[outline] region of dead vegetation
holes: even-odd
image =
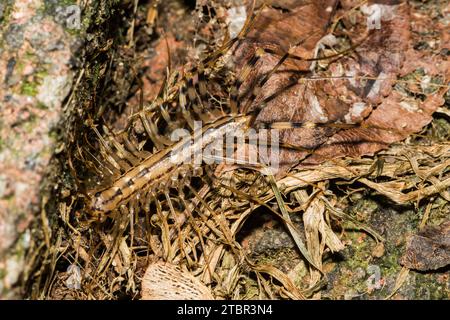
[[[88,186],[113,182],[93,159],[105,159],[110,152],[98,143],[92,129],[95,123],[101,136],[112,135],[107,131],[126,132],[132,142],[143,143],[140,151],[150,153],[159,148],[157,139],[142,138],[150,131],[138,113],[140,92],[137,85],[126,86],[120,99],[130,96],[120,110],[108,110],[104,105],[90,106],[83,120],[97,119],[75,132],[67,157],[74,179],[67,186],[67,194],[56,202],[56,219],[44,200],[41,215],[41,231],[36,234],[43,242],[35,241],[30,264],[33,268],[31,297],[45,299],[105,299],[138,298],[293,299],[319,298],[328,280],[324,261],[349,245],[342,239],[348,229],[360,229],[381,244],[385,241],[383,234],[350,213],[344,201],[361,190],[380,196],[383,202],[393,206],[430,207],[419,225],[427,225],[433,203],[439,198],[449,210],[450,162],[448,91],[450,72],[447,53],[449,44],[439,15],[426,16],[417,3],[386,4],[380,30],[367,30],[367,11],[374,2],[325,0],[310,2],[294,1],[270,1],[266,7],[257,1],[255,22],[239,42],[211,67],[205,71],[209,93],[207,109],[231,109],[229,96],[237,95],[239,112],[255,114],[252,125],[280,123],[327,124],[331,126],[292,126],[281,129],[281,172],[274,176],[261,174],[260,170],[232,165],[223,165],[180,176],[173,186],[162,186],[117,208],[117,212],[99,222],[90,222],[83,195]],[[195,11],[199,18],[188,23],[183,38],[174,30],[186,17],[188,8],[173,3],[166,5],[143,4],[137,8],[128,28],[129,41],[134,42],[120,57],[140,62],[132,70],[143,90],[146,105],[164,104],[171,115],[180,113],[179,97],[184,76],[196,68],[202,54],[214,54],[227,39],[228,9],[239,7],[232,1],[213,1],[207,5],[199,1]],[[271,214],[274,220],[281,221],[295,244],[296,255],[307,264],[306,272],[298,282],[298,275],[284,272],[274,261],[261,261],[248,252],[239,235],[249,218],[262,211]],[[88,161],[79,150],[89,143],[102,150]],[[407,270],[399,274],[393,295],[406,279]],[[156,123],[166,116],[151,109],[151,120]],[[113,79],[121,79],[120,70],[111,70]],[[158,128],[162,137],[168,136],[168,127]],[[189,125],[180,115],[173,123]],[[436,5],[433,10],[448,12],[449,8]],[[241,83],[235,93],[232,87],[237,78]],[[163,12],[179,12],[172,19]],[[420,42],[428,43],[428,48],[418,49]],[[300,218],[302,231],[293,218]],[[148,55],[149,44],[155,51]],[[195,30],[194,40],[188,35]]]

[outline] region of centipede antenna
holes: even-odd
[[[229,101],[232,115],[237,115],[239,112],[239,89],[243,83],[247,80],[250,74],[252,69],[256,63],[260,58],[262,51],[257,49],[255,53],[252,57],[244,66],[239,74],[237,75],[231,90],[230,93],[230,99]]]
[[[271,101],[284,91],[286,91],[293,87],[297,84],[297,80],[293,81],[291,81],[285,86],[279,89],[274,93],[265,98],[251,113],[251,118],[249,122],[249,126],[252,126],[256,119],[256,118],[261,110],[265,108],[270,101]],[[249,99],[249,103],[247,103],[245,107],[247,108],[251,105],[251,101]]]
[[[314,58],[305,58],[294,55],[289,50],[283,54],[274,67],[258,81],[253,84],[250,88],[251,95],[248,99],[242,110],[244,114],[248,112],[249,107],[250,107],[262,88],[267,82],[279,69],[284,63],[288,59],[296,60],[300,61],[311,62],[331,59],[337,57],[344,55],[355,50],[367,40],[368,34],[361,41],[347,49],[331,55]],[[247,76],[251,69],[263,55],[265,53],[277,55],[277,52],[268,48],[261,48],[256,50],[254,55],[243,69],[243,73],[244,77]],[[298,41],[293,47],[299,46],[312,36],[310,33],[308,36]],[[241,81],[235,85],[238,89],[245,80]],[[280,93],[278,91],[275,95],[274,97]],[[262,105],[266,105],[263,102]]]

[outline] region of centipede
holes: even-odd
[[[91,125],[98,138],[101,160],[94,158],[96,163],[103,168],[102,177],[108,176],[109,185],[92,189],[87,192],[87,200],[86,210],[92,216],[99,220],[118,211],[120,207],[139,199],[148,199],[148,196],[160,192],[159,188],[167,189],[177,185],[180,190],[188,180],[186,176],[197,173],[185,158],[173,161],[173,151],[179,149],[185,141],[174,142],[167,138],[171,133],[161,132],[161,128],[174,130],[181,128],[189,129],[192,135],[201,134],[203,138],[200,144],[192,144],[187,151],[188,157],[196,149],[202,150],[209,147],[219,138],[240,130],[244,132],[252,127],[258,110],[262,109],[276,94],[266,97],[255,110],[249,112],[250,101],[255,100],[257,93],[286,60],[291,59],[295,60],[316,61],[320,59],[303,59],[288,52],[280,54],[279,60],[273,68],[256,83],[251,85],[253,89],[245,105],[240,104],[239,88],[246,80],[252,68],[265,53],[275,53],[272,49],[258,49],[242,69],[227,93],[228,97],[215,97],[210,94],[210,89],[221,85],[219,79],[215,79],[211,71],[208,75],[207,70],[214,70],[223,56],[244,38],[251,28],[258,15],[252,11],[239,34],[202,60],[184,75],[169,75],[163,85],[157,98],[148,106],[141,106],[141,110],[131,117],[129,128],[138,122],[146,138],[139,143],[132,143],[127,135],[131,132],[113,133],[106,126],[105,131],[110,134],[106,138],[101,135],[95,126]],[[271,130],[326,127],[343,129],[356,126],[352,124],[320,123],[304,122],[279,122],[259,123],[256,127],[261,130]],[[201,121],[203,127],[201,132],[194,132],[194,121]],[[154,152],[143,151],[141,146],[149,141]],[[169,86],[169,81],[175,81],[175,85]],[[177,108],[170,108],[174,103]],[[355,49],[356,45],[346,51]],[[340,52],[337,56],[347,52]]]
[[[367,125],[361,120],[357,123],[350,121],[292,121],[281,119],[270,121],[261,121],[258,117],[272,101],[296,84],[314,80],[314,71],[294,74],[280,91],[262,92],[265,85],[289,62],[305,62],[313,64],[317,62],[337,59],[357,50],[367,37],[338,52],[327,56],[307,58],[270,46],[255,49],[242,67],[235,74],[229,71],[227,60],[240,46],[254,26],[265,6],[256,10],[254,3],[241,30],[233,39],[225,39],[223,44],[181,72],[169,70],[155,99],[148,103],[143,103],[143,92],[141,87],[139,110],[130,114],[125,128],[118,132],[97,120],[87,120],[89,134],[93,135],[94,139],[85,136],[84,141],[77,146],[77,156],[93,175],[93,180],[80,187],[84,190],[81,200],[82,211],[89,223],[101,224],[107,221],[125,221],[141,219],[146,229],[144,244],[164,260],[179,262],[181,256],[192,270],[200,265],[203,281],[209,284],[221,251],[214,251],[211,243],[227,246],[233,250],[239,246],[226,219],[240,219],[233,215],[233,208],[239,208],[244,201],[265,205],[257,198],[272,187],[266,176],[273,173],[266,170],[270,163],[256,151],[256,162],[247,161],[251,153],[255,151],[250,141],[251,133],[261,133],[270,139],[265,140],[266,147],[272,147],[275,133],[281,130],[309,130],[311,135],[330,134],[353,128],[362,128],[368,131],[380,129],[374,124]],[[255,67],[266,55],[276,56],[277,60],[267,72],[256,77],[250,75]],[[305,147],[277,141],[280,151],[302,151],[303,155],[313,155],[317,146]],[[224,150],[222,142],[229,136],[235,137],[238,132],[245,143],[232,142],[232,150]],[[209,149],[214,149],[219,156],[196,161],[195,154],[202,154]],[[243,160],[235,158],[242,148],[247,153]],[[369,93],[374,81],[369,81],[365,95]],[[106,267],[106,262],[98,266],[98,274]],[[299,39],[291,48],[302,44],[306,39]],[[158,242],[152,238],[152,233],[158,233]]]

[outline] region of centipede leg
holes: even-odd
[[[133,166],[137,165],[141,159],[140,159],[136,157],[131,153],[127,151],[124,147],[117,139],[114,133],[109,127],[105,125],[104,130],[108,137],[109,142],[111,142],[114,147],[117,151],[117,154],[121,160],[127,161]]]

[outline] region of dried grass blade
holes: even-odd
[[[292,226],[292,222],[279,189],[277,186],[275,179],[271,174],[268,177],[276,199],[283,216],[284,220],[289,223],[286,223],[287,227],[293,238],[298,248],[306,260],[313,266],[318,270],[322,272],[321,268],[314,261],[300,237],[298,231]]]

